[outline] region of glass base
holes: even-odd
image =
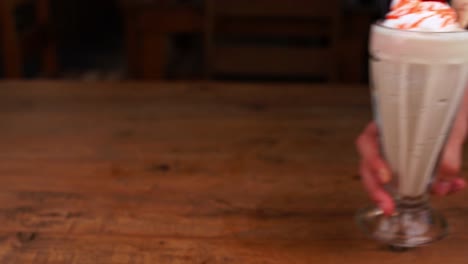
[[[358,212],[356,219],[358,224],[365,233],[374,239],[392,247],[396,249],[401,248],[411,248],[427,244],[441,239],[447,235],[448,229],[445,218],[439,213],[431,208],[427,203],[415,205],[399,204],[394,214],[390,216],[384,215],[383,211],[378,208],[366,208]]]

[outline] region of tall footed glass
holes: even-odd
[[[440,32],[423,32],[400,30],[375,24],[371,26],[370,49],[370,60],[372,92],[374,116],[379,128],[382,154],[392,170],[393,181],[385,187],[392,195],[396,203],[396,211],[392,216],[386,216],[377,208],[367,208],[358,212],[357,219],[360,226],[372,237],[386,244],[399,247],[413,247],[429,243],[444,237],[447,233],[447,225],[444,217],[432,208],[429,203],[429,187],[435,175],[438,161],[467,85],[468,67],[468,31]]]

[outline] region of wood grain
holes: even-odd
[[[355,211],[369,202],[356,174],[357,157],[353,145],[353,140],[370,117],[368,89],[360,86],[318,85],[292,85],[205,83],[121,83],[1,82],[0,87],[0,263],[297,263],[451,263],[463,263],[467,256],[468,232],[463,227],[468,215],[465,203],[467,194],[434,200],[434,205],[445,213],[450,223],[452,233],[444,240],[424,248],[401,253],[391,252],[368,239],[358,230],[353,221]]]

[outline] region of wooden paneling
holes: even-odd
[[[0,40],[2,43],[0,46],[2,49],[3,63],[5,75],[10,78],[20,78],[22,75],[22,58],[20,46],[21,46],[18,33],[16,30],[16,24],[14,14],[12,11],[13,3],[9,1],[0,1],[0,24],[2,37]]]
[[[352,83],[367,82],[368,78],[366,72],[368,61],[367,62],[369,32],[370,26],[373,20],[372,12],[369,10],[358,10],[347,14],[343,19],[348,22],[342,28],[342,36],[339,47],[340,51],[340,58],[343,70],[340,78],[343,82]]]
[[[243,0],[229,1],[207,0],[210,1],[215,1],[215,14],[221,16],[239,16],[246,17],[244,16],[265,17],[276,17],[280,16],[285,17],[325,17],[336,16],[339,14],[340,0],[317,1],[305,0],[292,0],[288,1],[280,0]]]
[[[165,36],[161,34],[146,34],[141,37],[141,51],[139,51],[141,64],[141,78],[146,79],[164,79],[166,73],[170,48],[169,43],[169,39]]]
[[[185,6],[176,7],[157,7],[140,10],[136,19],[137,26],[137,30],[146,34],[158,33],[160,34],[183,33],[197,32],[202,30],[202,18],[201,14],[196,12],[193,7]]]
[[[53,23],[50,20],[50,0],[15,1],[4,1],[0,2],[0,23],[2,38],[1,38],[3,51],[2,54],[6,78],[19,78],[23,77],[24,66],[31,55],[39,55],[41,62],[41,74],[45,77],[54,77],[58,74],[57,45],[52,28]],[[18,32],[16,25],[15,9],[21,4],[34,4],[36,16],[35,24],[24,32]]]
[[[312,24],[310,20],[304,19],[288,19],[287,23],[285,23],[284,19],[272,18],[245,18],[241,19],[237,18],[226,18],[224,19],[218,19],[215,27],[217,32],[230,36],[242,35],[243,36],[269,36],[273,37],[278,36],[301,37],[311,37],[309,36],[323,37],[330,36],[330,31],[334,29],[330,24],[325,21],[313,21]]]
[[[205,50],[207,65],[207,75],[212,76],[221,73],[226,74],[230,72],[234,74],[243,73],[250,75],[262,74],[272,74],[276,76],[292,76],[323,77],[329,81],[337,81],[339,73],[339,60],[338,47],[340,35],[340,1],[334,0],[323,2],[298,0],[294,1],[284,1],[276,0],[270,1],[262,0],[246,1],[248,0],[235,1],[207,0],[206,5],[205,16],[206,39]],[[292,43],[280,44],[270,48],[253,41],[249,44],[243,43],[237,48],[238,43],[225,44],[221,39],[232,36],[241,37],[249,37],[253,36],[259,39],[263,38],[280,37],[284,40],[295,37],[300,37],[304,39],[325,39],[327,44],[325,48],[321,45],[307,45],[307,47],[298,47]],[[251,48],[245,48],[248,44]],[[233,47],[222,47],[229,45]]]
[[[334,0],[324,2],[310,1],[281,1],[277,0],[269,1],[259,0],[249,1],[245,0],[237,1],[207,0],[205,10],[205,59],[207,63],[207,76],[212,77],[219,73],[232,74],[244,73],[248,75],[259,74],[272,77],[279,76],[292,76],[317,77],[332,81],[338,81],[339,71],[339,52],[338,48],[340,37],[340,1]],[[312,40],[319,43],[303,47],[299,47],[293,43],[288,42],[288,38],[299,37],[308,41]],[[240,44],[235,41],[223,41],[234,36],[239,39],[243,37],[247,40]],[[262,45],[262,38],[267,38],[266,42],[270,41],[272,47]],[[278,43],[267,39],[272,37],[284,39]],[[325,38],[326,48],[319,44]],[[252,35],[256,40],[248,42]]]
[[[193,7],[185,4],[176,4],[163,1],[122,1],[122,5],[125,23],[127,59],[129,67],[129,73],[131,78],[140,79],[162,79],[166,78],[167,66],[169,62],[171,48],[169,44],[172,36],[184,33],[201,33],[203,30],[203,18],[200,12]]]
[[[214,51],[214,71],[221,73],[248,74],[257,75],[269,75],[273,74],[278,75],[294,76],[299,75],[317,75],[322,76],[328,72],[332,55],[330,49],[290,48],[254,47],[226,47],[218,46]]]

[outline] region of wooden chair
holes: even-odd
[[[341,0],[314,1],[308,0],[238,0],[234,1],[218,0],[206,0],[205,7],[205,55],[207,74],[209,79],[218,74],[277,76],[311,76],[318,77],[331,81],[337,81],[339,74],[338,51],[340,28]],[[278,45],[273,43],[280,41]],[[263,42],[262,38],[268,40]],[[249,42],[249,38],[254,40]]]
[[[167,78],[167,70],[170,59],[170,38],[175,35],[184,33],[186,34],[201,33],[203,22],[200,12],[192,5],[188,1],[156,0],[119,0],[123,11],[125,23],[127,58],[130,77],[140,79],[163,79]]]
[[[0,46],[3,52],[0,55],[3,59],[3,66],[6,78],[20,78],[24,77],[24,67],[27,60],[35,55],[39,55],[41,60],[41,69],[43,77],[55,77],[58,72],[56,48],[56,43],[52,34],[50,18],[50,5],[49,0],[0,0],[0,31],[1,41]],[[18,8],[27,5],[34,5],[35,21],[31,27],[20,31],[17,27],[17,20],[15,13]]]

